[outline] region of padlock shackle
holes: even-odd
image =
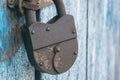
[[[64,0],[53,0],[53,1],[55,4],[57,10],[58,16],[58,17],[62,17],[62,16],[66,15],[65,7],[63,1]]]
[[[59,18],[65,15],[66,15],[65,7],[63,1],[64,0],[53,0],[53,1],[55,4],[57,10],[58,16]],[[35,15],[36,12],[32,10],[26,9],[25,11],[26,23],[28,26],[35,22],[36,22],[36,15],[35,17],[36,13]],[[31,2],[35,0],[25,0]],[[19,0],[21,1],[23,0]]]
[[[25,13],[26,25],[29,26],[33,23],[36,22],[36,11],[31,10],[29,9],[25,9]],[[24,1],[32,2],[35,0],[26,0]],[[24,0],[19,0],[22,1]]]

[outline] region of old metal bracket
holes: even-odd
[[[53,3],[52,0],[37,0],[33,2],[31,2],[20,0],[10,0],[6,1],[8,2],[8,7],[11,8],[15,8],[13,7],[18,6],[20,13],[23,14],[24,12],[23,8],[30,9],[30,10],[34,10],[35,11],[40,9]]]

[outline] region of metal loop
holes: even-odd
[[[64,0],[53,0],[53,2],[54,2],[57,9],[58,15],[60,17],[64,16],[65,15],[66,15],[65,7],[63,1]]]

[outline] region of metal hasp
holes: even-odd
[[[16,5],[18,8],[20,13],[23,14],[24,12],[24,8],[36,11],[37,10],[38,10],[46,6],[51,4],[52,2],[53,4],[52,0],[36,0],[31,2],[23,0],[7,0],[8,6],[10,8],[14,8]]]
[[[32,65],[33,66],[38,70],[42,72],[54,75],[60,74],[65,72],[71,68],[75,61],[77,57],[78,51],[77,35],[76,32],[75,25],[74,21],[73,16],[69,15],[66,14],[65,8],[62,0],[53,0],[53,1],[55,4],[57,9],[58,15],[56,16],[46,23],[37,22],[36,19],[36,11],[32,10],[33,9],[26,8],[24,9],[25,13],[24,12],[26,19],[26,24],[21,27],[21,31],[22,33],[23,39],[27,53],[29,60]],[[36,0],[25,0],[30,2],[32,3]]]

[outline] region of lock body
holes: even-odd
[[[48,24],[41,23],[39,22],[31,24],[30,27],[25,27],[24,25],[22,31],[23,35],[23,38],[25,42],[25,47],[26,47],[30,62],[32,62],[30,63],[39,70],[50,74],[59,74],[67,71],[74,63],[77,56],[77,52],[78,48],[77,45],[77,41],[76,36],[77,38],[75,27],[74,20],[72,16],[70,15],[65,15],[56,21],[56,22],[52,24],[46,23]]]
[[[35,22],[28,26],[29,25],[25,25],[21,27],[21,28],[23,39],[27,53],[29,59],[31,64],[38,70],[42,72],[49,73],[54,75],[63,73],[70,69],[74,63],[77,57],[78,51],[77,35],[76,32],[75,25],[74,21],[73,16],[65,14],[64,5],[62,4],[62,0],[52,0],[55,2],[58,12],[58,16],[55,17],[49,21],[48,22],[48,23]]]

